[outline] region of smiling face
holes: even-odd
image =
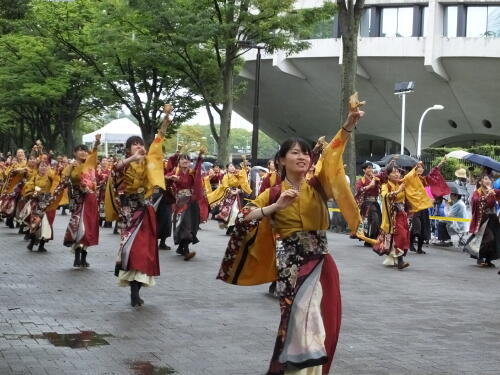
[[[421,175],[423,174],[424,170],[424,168],[423,163],[419,162],[416,166],[416,174]]]
[[[179,160],[179,167],[182,168],[188,168],[190,164],[190,160],[189,159],[185,157],[181,157]]]
[[[235,166],[231,163],[230,163],[227,168],[227,171],[230,173],[235,173],[236,171],[236,170]]]
[[[75,151],[74,154],[75,159],[80,162],[84,162],[86,159],[88,155],[88,153],[86,150],[82,149],[79,149]]]
[[[145,152],[145,149],[143,144],[139,142],[135,142],[130,145],[130,154],[133,155],[138,151],[140,150],[144,152]]]
[[[48,169],[48,163],[45,161],[40,162],[40,163],[38,167],[38,173],[43,176],[44,175],[47,173]]]
[[[373,168],[371,165],[368,165],[364,170],[365,175],[369,177],[372,177],[374,173]]]
[[[16,152],[16,157],[18,161],[24,160],[25,158],[25,153],[23,149],[18,149]]]
[[[394,168],[389,174],[388,177],[391,182],[398,182],[401,177],[401,176],[400,172],[398,168]]]
[[[311,158],[308,152],[304,151],[300,146],[299,143],[294,143],[289,149],[286,153],[284,157],[280,158],[280,165],[283,166],[287,174],[306,174],[311,164]]]
[[[484,175],[481,180],[481,186],[486,189],[490,189],[492,185],[492,181],[490,177],[488,175]]]

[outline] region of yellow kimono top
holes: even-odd
[[[206,194],[208,194],[212,192],[213,190],[210,181],[210,176],[206,176],[204,177],[203,178],[203,183]]]
[[[217,204],[225,195],[227,189],[232,188],[240,188],[247,194],[253,193],[248,181],[247,168],[244,168],[236,174],[226,173],[218,187],[212,192],[207,195],[209,205]]]
[[[395,191],[399,188],[399,184],[389,181],[383,184],[381,188],[382,210],[382,220],[381,229],[386,233],[394,233],[394,223],[392,223],[392,217],[390,214],[390,203],[404,203],[406,199],[405,189],[396,195],[390,198],[390,193]]]
[[[2,188],[2,193],[11,194],[14,189],[19,182],[24,178],[26,172],[20,173],[15,169],[25,168],[27,165],[27,161],[23,160],[22,162],[17,162],[13,164],[5,170],[5,180],[4,184]]]
[[[328,198],[336,200],[352,231],[356,231],[360,221],[359,211],[346,180],[342,159],[342,153],[349,135],[346,131],[340,130],[330,144],[325,149],[321,158],[321,167],[316,169],[315,174]],[[299,188],[299,197],[289,206],[273,215],[274,222],[273,227],[282,238],[286,238],[299,231],[327,230],[329,225],[329,219],[328,208],[317,190],[305,180]],[[266,207],[269,203],[270,188],[263,192],[252,202],[258,207]],[[281,184],[281,192],[293,187],[285,180]]]
[[[117,207],[114,203],[116,200],[116,190],[130,194],[138,193],[143,194],[147,198],[153,194],[155,185],[164,190],[166,189],[165,184],[164,166],[163,157],[163,152],[162,148],[164,137],[157,135],[155,139],[151,144],[144,163],[134,162],[130,163],[126,168],[122,176],[116,180],[113,178],[109,178],[106,188],[105,201],[105,213],[107,221],[113,221],[118,219]]]
[[[21,191],[21,196],[24,197],[32,193],[33,191],[33,187],[30,188],[29,184],[27,183],[37,174],[37,170],[34,168],[32,168],[28,167],[28,171],[25,174],[26,178],[26,182],[23,187]]]
[[[46,174],[42,176],[36,171],[32,176],[27,182],[25,186],[26,186],[29,194],[33,193],[36,189],[36,187],[40,188],[39,193],[53,193],[59,182],[59,177],[57,173],[53,170],[49,169]]]
[[[425,190],[423,181],[425,181],[425,179],[416,173],[416,168],[413,168],[409,173],[404,176],[403,180],[405,184],[406,199],[410,204],[410,212],[412,213],[416,212],[432,207],[432,202]]]

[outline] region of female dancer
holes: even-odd
[[[492,178],[486,174],[481,177],[478,183],[478,189],[473,193],[471,202],[472,212],[472,218],[469,231],[472,235],[468,240],[464,250],[468,252],[472,257],[477,259],[477,264],[481,267],[495,267],[492,261],[500,258],[500,223],[495,211],[495,205],[496,201],[500,201],[500,189],[492,189]]]
[[[378,202],[378,198],[380,194],[380,179],[374,175],[372,163],[367,162],[363,164],[362,169],[365,175],[356,182],[356,201],[359,207],[361,215],[363,219],[363,225],[364,233],[368,238],[375,239],[378,237],[380,229],[382,213]],[[370,244],[365,242],[365,245],[370,246]]]
[[[274,160],[269,160],[267,163],[267,167],[269,171],[263,179],[261,185],[260,184],[259,195],[263,192],[268,188],[270,188],[281,183],[281,179],[276,169]]]
[[[142,286],[151,286],[155,285],[154,276],[160,275],[157,235],[157,220],[152,196],[156,186],[165,190],[165,179],[162,147],[164,136],[170,121],[169,116],[172,110],[171,105],[165,105],[164,111],[165,115],[162,125],[147,154],[141,137],[133,136],[126,141],[126,158],[118,162],[114,167],[106,189],[106,220],[111,222],[118,218],[121,229],[121,239],[115,271],[120,286],[130,286],[131,294],[131,303],[132,307],[144,305],[144,301],[140,297],[139,292]]]
[[[211,193],[207,195],[208,201],[211,208],[219,206],[218,212],[215,216],[215,219],[218,220],[222,228],[227,228],[227,234],[230,234],[235,224],[236,217],[242,206],[240,195],[241,191],[247,194],[251,194],[252,191],[248,181],[248,169],[244,159],[242,164],[242,168],[238,171],[232,163],[228,164],[227,168],[227,172],[224,176],[218,188]]]
[[[322,157],[322,168],[307,182],[306,177],[311,161],[311,149],[306,141],[299,139],[289,139],[282,144],[279,153],[279,164],[282,169],[283,183],[265,191],[241,211],[217,277],[227,282],[242,285],[252,285],[277,280],[276,292],[280,298],[281,320],[268,375],[295,374],[328,374],[339,335],[341,316],[341,304],[338,272],[333,258],[329,255],[325,231],[328,227],[328,210],[325,199],[332,198],[337,200],[351,227],[356,229],[360,221],[359,212],[346,180],[343,168],[342,155],[347,139],[363,113],[358,110],[359,103],[350,112],[342,128],[325,150]],[[270,252],[270,248],[275,248],[273,230],[281,236],[282,244],[275,252]]]
[[[59,183],[59,177],[56,172],[51,169],[47,160],[41,160],[35,173],[27,183],[28,188],[31,197],[27,204],[31,204],[31,213],[29,217],[29,232],[30,242],[27,248],[31,251],[35,243],[39,241],[38,252],[46,252],[44,244],[53,238],[53,232],[52,227],[54,220],[56,211],[55,207],[51,206],[53,198],[52,194]]]
[[[381,232],[373,248],[375,252],[381,255],[387,255],[383,263],[385,266],[396,266],[401,270],[409,266],[404,260],[410,245],[408,220],[408,216],[405,207],[406,199],[405,188],[405,184],[401,179],[401,175],[397,166],[393,162],[387,166],[386,171],[388,181],[382,185],[381,189],[382,209],[382,217]]]
[[[6,219],[6,225],[10,228],[14,228],[14,216],[15,218],[17,204],[20,197],[21,191],[24,183],[23,180],[25,178],[27,171],[27,162],[23,148],[16,151],[16,156],[11,165],[5,170],[5,179],[1,193],[1,205],[0,210]]]
[[[410,205],[411,226],[410,235],[410,250],[415,251],[420,254],[426,254],[422,249],[424,241],[430,240],[430,223],[428,210],[433,204],[424,187],[429,187],[433,196],[443,196],[448,195],[450,191],[440,171],[440,166],[447,159],[444,158],[436,167],[432,168],[427,176],[423,177],[424,167],[423,162],[419,161],[415,166],[403,179],[406,186],[406,198]],[[418,246],[416,251],[414,247],[414,240],[418,237]]]
[[[184,154],[180,155],[178,161],[178,166],[166,178],[173,182],[175,194],[175,204],[173,208],[173,220],[174,242],[178,246],[177,253],[184,256],[184,260],[188,261],[196,255],[196,252],[189,250],[189,243],[195,244],[199,242],[197,235],[200,222],[206,221],[208,217],[208,204],[204,188],[201,166],[203,159],[203,155],[206,151],[203,147],[200,151],[197,161],[193,169],[189,169],[190,161],[189,155]]]
[[[61,182],[55,190],[54,195],[58,200],[53,204],[58,205],[63,196],[64,189],[68,188],[70,199],[70,209],[71,217],[64,238],[63,244],[67,247],[71,247],[75,254],[73,267],[89,267],[87,260],[87,251],[88,247],[97,245],[99,238],[99,211],[97,199],[96,169],[97,165],[97,150],[100,143],[100,134],[96,134],[93,151],[89,153],[86,145],[79,145],[74,148],[74,152],[75,162],[65,168],[62,174]]]

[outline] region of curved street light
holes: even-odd
[[[421,151],[421,134],[423,122],[424,118],[429,111],[434,110],[443,110],[445,106],[437,104],[433,106],[426,109],[423,113],[420,119],[418,131],[417,153],[417,157],[420,157]]]

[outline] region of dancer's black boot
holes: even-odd
[[[31,235],[29,244],[27,245],[27,249],[31,251],[32,251],[36,241],[36,239],[34,235]]]
[[[38,248],[38,252],[45,252],[47,251],[44,246],[44,244],[48,241],[41,239],[43,240],[40,240]]]
[[[73,267],[80,267],[81,265],[81,254],[82,252],[81,247],[77,247],[75,250],[75,257]]]
[[[398,262],[397,267],[400,271],[401,270],[408,267],[410,264],[406,262],[404,262],[404,259],[402,255],[398,257]]]
[[[141,283],[134,281],[136,280],[130,282],[131,296],[131,303],[132,307],[139,306],[141,305],[141,300],[139,296],[139,292]]]
[[[6,226],[12,229],[13,227],[14,229],[14,222],[12,217],[8,217],[6,220]]]
[[[87,251],[83,249],[82,248],[81,255],[80,266],[86,268],[87,268],[91,265],[86,261]]]

